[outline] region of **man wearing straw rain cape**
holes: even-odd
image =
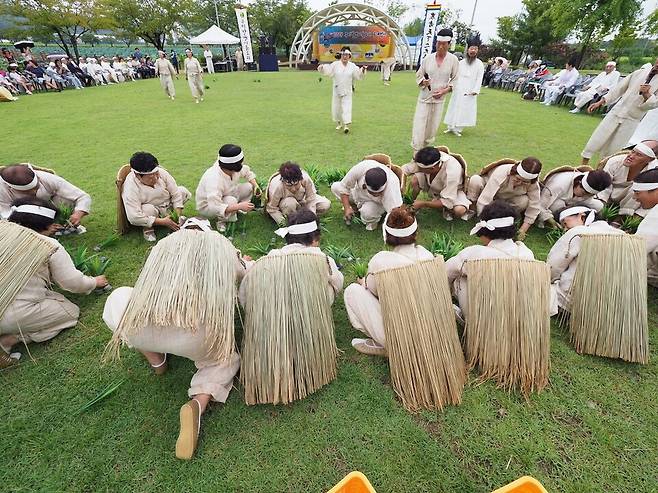
[[[233,385],[233,379],[239,370],[240,358],[235,349],[234,332],[234,308],[238,282],[245,273],[245,261],[227,239],[212,230],[210,223],[205,219],[193,217],[186,220],[179,231],[160,241],[150,253],[135,287],[119,287],[107,299],[102,318],[114,334],[107,350],[111,356],[117,356],[121,345],[125,343],[143,354],[156,375],[162,375],[168,369],[167,354],[171,353],[194,361],[197,370],[192,378],[188,392],[190,400],[180,408],[180,429],[176,447],[176,456],[181,459],[190,459],[196,450],[202,415],[211,401],[225,402]],[[181,305],[181,300],[189,300],[189,305]]]
[[[645,209],[650,210],[638,227],[636,235],[642,237],[646,240],[648,259],[648,283],[653,287],[658,288],[658,169],[646,171],[637,176],[633,184],[633,190],[635,197]]]
[[[578,205],[566,208],[560,212],[558,218],[560,224],[567,232],[558,239],[549,252],[546,262],[550,266],[552,287],[555,291],[559,308],[569,312],[571,287],[576,273],[577,262],[581,247],[581,235],[594,235],[625,234],[620,230],[616,229],[604,221],[595,221],[595,210],[583,205]]]
[[[365,277],[350,285],[345,289],[344,300],[349,319],[353,327],[367,335],[369,338],[356,338],[352,340],[352,346],[362,354],[385,356],[386,352],[384,325],[381,306],[379,301],[375,273],[383,270],[406,265],[433,258],[432,253],[416,243],[416,238],[418,227],[413,210],[405,206],[401,206],[394,209],[388,214],[382,226],[385,243],[389,246],[393,247],[393,251],[383,251],[376,254],[368,264],[368,272]]]
[[[96,288],[102,288],[108,284],[106,276],[88,277],[76,269],[69,255],[62,245],[51,237],[59,227],[54,221],[57,211],[52,205],[35,198],[23,198],[15,201],[10,210],[9,223],[0,220],[0,252],[10,257],[6,268],[0,276],[3,283],[3,296],[9,294],[7,298],[0,298],[0,366],[15,361],[8,361],[7,356],[13,346],[20,342],[43,342],[51,339],[65,329],[73,327],[77,324],[80,311],[78,307],[59,293],[52,290],[52,284],[72,293],[89,294]],[[31,277],[20,278],[28,266],[20,264],[21,260],[26,263],[34,263]],[[36,263],[40,252],[44,253],[40,263]],[[4,264],[8,260],[4,258],[0,262]]]
[[[33,197],[58,205],[72,205],[75,209],[69,219],[72,226],[79,226],[82,218],[90,213],[92,200],[88,194],[64,179],[51,173],[35,169],[28,163],[8,166],[0,171],[0,217],[5,219],[9,216],[12,202],[18,198]]]

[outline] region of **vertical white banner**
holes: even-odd
[[[434,41],[440,16],[441,6],[440,4],[427,4],[426,7],[425,19],[423,33],[421,40],[419,56],[417,62],[419,65],[423,58],[430,54],[433,50]]]
[[[246,8],[235,8],[235,10],[241,43],[244,61],[246,63],[253,63],[253,53],[251,40],[248,20]]]

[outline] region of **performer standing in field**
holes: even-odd
[[[623,79],[603,97],[596,103],[589,106],[588,110],[589,114],[602,106],[616,103],[596,129],[590,138],[581,154],[583,164],[588,164],[593,155],[599,152],[601,158],[608,156],[625,146],[644,116],[650,110],[658,107],[658,57],[653,65],[646,64]]]
[[[393,57],[388,57],[380,62],[381,71],[382,77],[383,82],[385,86],[389,86],[391,79],[391,73],[395,70],[395,66],[398,61]]]
[[[466,56],[459,63],[458,77],[455,82],[454,89],[444,121],[449,126],[444,133],[452,132],[459,138],[464,127],[476,126],[477,110],[477,96],[479,95],[484,73],[484,65],[477,57],[481,42],[479,34],[468,39]]]
[[[203,101],[204,91],[203,75],[203,70],[198,60],[193,55],[192,50],[188,49],[186,51],[186,57],[184,61],[184,70],[192,95],[195,99],[195,102]]]
[[[159,77],[161,86],[170,100],[175,100],[175,90],[173,81],[173,77],[177,75],[176,70],[170,61],[167,59],[164,51],[158,51],[158,58],[155,63],[155,72]]]
[[[411,143],[413,150],[417,151],[433,143],[440,123],[445,95],[452,90],[452,86],[458,74],[459,61],[456,56],[447,51],[453,36],[452,30],[446,28],[439,31],[436,40],[436,52],[432,53],[423,59],[416,73],[416,83],[421,89],[418,98],[414,118]]]
[[[212,52],[208,46],[204,46],[204,50],[203,54],[206,62],[206,67],[207,71],[209,74],[214,73],[213,55]]]
[[[318,71],[324,75],[333,78],[332,111],[333,120],[337,123],[336,130],[340,130],[342,128],[345,134],[349,133],[352,120],[352,97],[354,81],[364,79],[367,69],[365,66],[359,67],[350,61],[352,54],[348,47],[343,47],[340,53],[340,60],[327,65],[318,65]]]

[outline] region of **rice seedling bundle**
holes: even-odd
[[[619,216],[620,210],[620,206],[617,204],[608,204],[603,207],[599,213],[600,217],[604,220],[608,222],[612,222],[616,218]]]
[[[441,409],[446,405],[460,403],[467,374],[464,358],[459,340],[447,276],[443,259],[437,258],[433,260],[381,271],[376,274],[379,298],[381,303],[393,387],[405,408],[411,411],[422,409]],[[420,293],[418,297],[411,297],[408,293]]]
[[[236,295],[236,284],[235,265],[236,250],[227,239],[217,233],[207,233],[191,230],[181,230],[163,239],[153,248],[140,274],[125,312],[109,346],[110,356],[117,356],[120,345],[146,326],[166,327],[173,326],[195,333],[201,327],[205,328],[208,353],[219,360],[226,360],[234,350],[234,315]]]
[[[286,404],[305,397],[333,380],[337,372],[337,349],[335,341],[328,277],[329,268],[326,257],[307,253],[290,254],[264,257],[257,261],[245,277],[245,316],[240,379],[244,387],[246,404],[250,405],[267,403]],[[264,293],[262,286],[273,287],[269,292]]]
[[[51,244],[32,231],[19,225],[3,220],[0,224],[0,319],[27,282],[48,259],[56,251],[57,247]]]
[[[635,234],[639,226],[643,219],[642,217],[636,216],[625,216],[621,223],[621,229],[626,232],[630,234]]]
[[[463,243],[456,240],[451,234],[444,232],[440,233],[436,232],[433,235],[429,250],[436,256],[441,255],[445,261],[457,255],[464,247]]]
[[[514,259],[483,259],[467,261],[466,266],[468,281],[468,305],[464,335],[466,359],[469,368],[479,367],[482,379],[495,379],[499,386],[509,391],[518,387],[524,396],[528,397],[531,392],[540,392],[548,383],[550,367],[550,269],[544,262]]]
[[[577,352],[621,359],[626,361],[647,364],[649,359],[647,304],[647,260],[645,239],[629,235],[583,235],[578,262],[571,290],[570,328],[571,338]]]

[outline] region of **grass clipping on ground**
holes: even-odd
[[[117,356],[121,343],[130,339],[131,335],[138,334],[145,326],[168,327],[179,327],[194,334],[200,328],[205,329],[208,354],[225,361],[235,349],[234,326],[234,317],[236,297],[236,275],[235,271],[237,251],[228,239],[215,232],[204,232],[193,230],[181,230],[160,241],[150,253],[135,285],[132,296],[119,325],[108,347],[109,356]]]
[[[0,224],[0,320],[9,306],[28,281],[58,248],[41,238],[36,233],[20,225],[2,220]]]
[[[577,352],[622,359],[627,361],[647,364],[649,359],[647,304],[647,260],[645,240],[631,235],[583,235],[572,287],[570,324],[571,338]]]
[[[381,271],[376,274],[379,297],[381,304],[393,387],[405,408],[411,411],[422,409],[441,409],[447,404],[460,404],[466,377],[465,362],[459,340],[444,261],[440,256],[433,260]]]
[[[548,383],[550,364],[550,271],[548,265],[540,261],[513,259],[482,259],[468,261],[466,265],[468,280],[468,303],[464,335],[467,362],[470,368],[479,367],[482,379],[495,379],[499,386],[509,391],[517,386],[526,398],[533,391],[540,392]]]
[[[245,401],[248,405],[268,403],[285,404],[306,397],[334,379],[337,373],[337,349],[335,341],[331,304],[330,286],[328,280],[330,266],[325,256],[306,253],[289,254],[263,257],[256,262],[245,277],[245,316],[240,380],[245,389]]]

